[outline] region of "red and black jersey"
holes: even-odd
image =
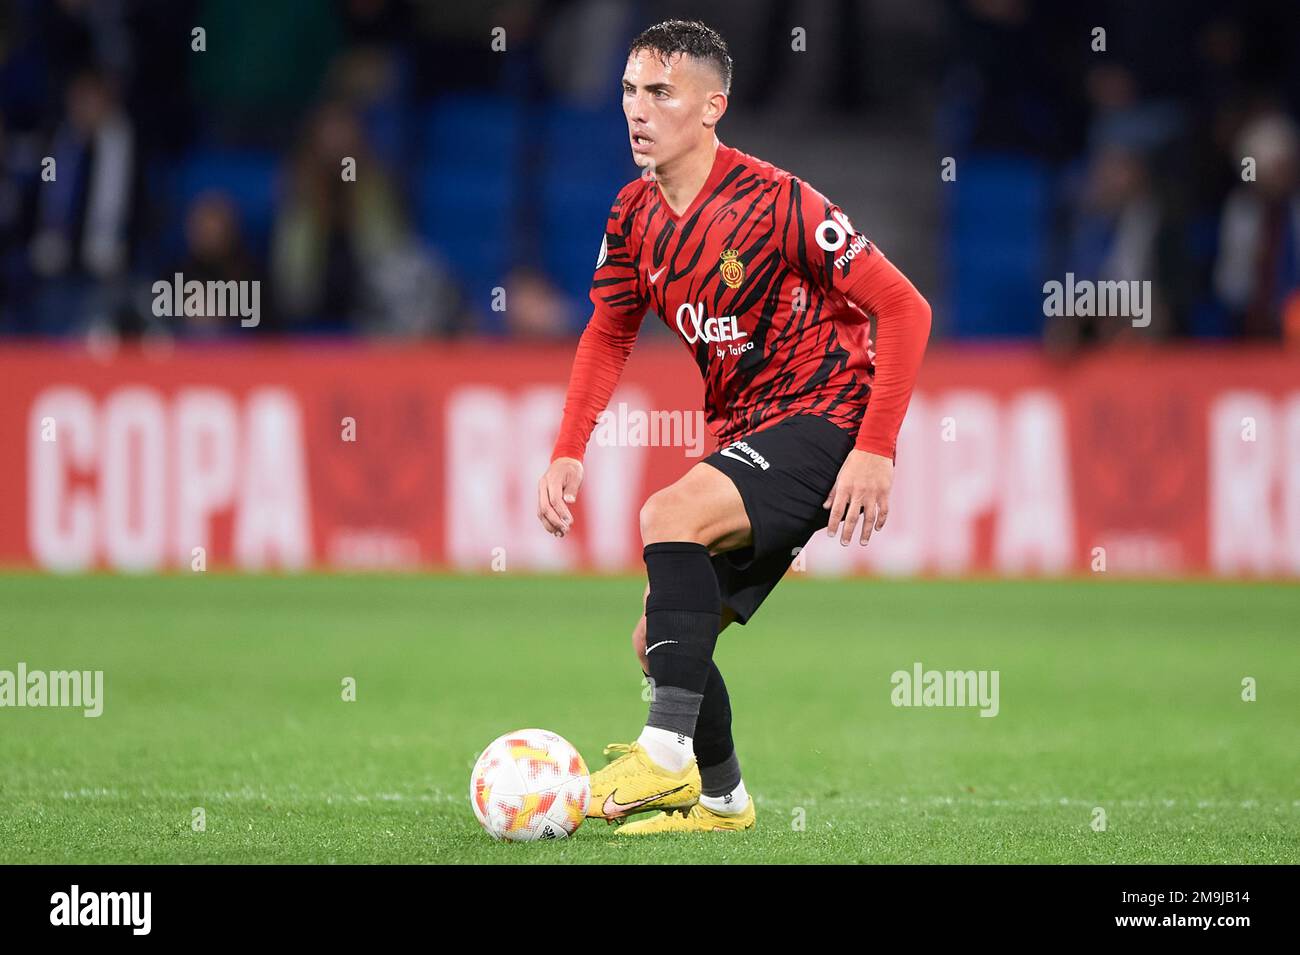
[[[691,205],[679,216],[667,205],[655,181],[640,178],[623,188],[613,204],[599,253],[591,293],[594,311],[576,357],[556,455],[581,458],[598,413],[606,406],[646,311],[653,309],[689,349],[705,381],[705,409],[711,430],[722,444],[795,414],[814,413],[858,436],[857,447],[890,457],[928,334],[930,310],[918,293],[833,203],[790,173],[719,143],[710,175]],[[868,312],[876,313],[881,339],[890,338],[890,394],[882,396],[883,374],[873,387],[876,359],[869,333]]]

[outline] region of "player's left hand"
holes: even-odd
[[[864,514],[860,543],[865,546],[870,539],[873,531],[884,528],[889,509],[889,496],[892,485],[893,463],[890,458],[855,449],[849,453],[840,470],[834,488],[822,507],[829,508],[828,535],[833,537],[842,525],[841,544],[846,547],[851,541],[858,521]]]
[[[578,459],[560,456],[553,461],[539,481],[538,490],[538,517],[549,534],[563,538],[573,524],[573,516],[568,505],[576,502],[576,496],[583,480],[583,465]]]

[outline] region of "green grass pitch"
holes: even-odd
[[[495,844],[478,828],[467,799],[468,775],[478,751],[501,732],[536,725],[564,734],[596,766],[603,743],[634,738],[644,718],[640,673],[628,647],[644,584],[635,578],[384,576],[56,578],[20,574],[0,577],[0,669],[103,669],[106,706],[97,720],[67,709],[0,709],[0,863],[21,862],[875,862],[1300,863],[1300,587],[1268,584],[1144,583],[1102,579],[1053,582],[786,580],[748,627],[733,627],[721,637],[717,658],[731,688],[738,753],[759,810],[752,833],[634,840],[589,821],[569,841]],[[1001,713],[982,719],[974,709],[893,707],[889,675],[917,661],[936,669],[998,669]],[[357,701],[342,701],[343,678],[356,678]],[[1241,700],[1244,677],[1257,680],[1257,701]],[[1106,811],[1106,831],[1091,828],[1095,806]],[[205,810],[206,831],[192,829],[192,809]]]

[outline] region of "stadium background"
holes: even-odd
[[[575,537],[559,543],[535,521],[535,483],[548,457],[604,220],[615,191],[633,175],[616,83],[629,39],[649,22],[699,9],[672,2],[397,3],[383,0],[171,3],[10,0],[0,27],[0,379],[6,413],[0,425],[0,564],[49,570],[186,570],[201,546],[209,569],[637,570],[636,513],[642,500],[712,446],[651,446],[630,422],[648,411],[691,417],[701,392],[691,361],[652,315],[614,403],[613,446],[593,445]],[[933,302],[935,336],[901,440],[892,526],[864,551],[814,543],[797,568],[812,574],[1108,574],[1294,577],[1300,572],[1300,214],[1295,117],[1300,100],[1297,22],[1285,3],[1044,4],[1025,1],[720,2],[706,12],[732,45],[737,77],[721,140],[785,166],[836,200]],[[1044,318],[1043,282],[1076,278],[1152,280],[1156,308],[1146,329],[1120,319]],[[179,272],[187,279],[261,281],[260,324],[246,329],[235,316],[155,316],[150,286]],[[356,182],[341,181],[341,156],[356,159]],[[42,181],[43,158],[56,158],[58,179]],[[204,25],[206,50],[193,50],[193,25]],[[1242,181],[1242,158],[1256,160],[1255,181]]]

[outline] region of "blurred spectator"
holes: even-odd
[[[275,223],[272,241],[272,271],[278,303],[287,320],[339,330],[360,317],[367,304],[367,289],[374,265],[404,242],[405,232],[395,191],[387,174],[373,161],[354,115],[341,103],[328,103],[318,110],[290,164],[284,199]],[[355,161],[356,181],[345,181],[343,163],[347,157]]]
[[[248,251],[241,229],[237,210],[230,198],[222,193],[210,192],[198,196],[187,210],[185,222],[186,255],[165,273],[164,277],[170,279],[174,273],[182,273],[186,282],[196,280],[200,282],[259,281],[263,278],[255,261]],[[239,320],[228,316],[199,314],[176,316],[167,319],[173,332],[185,337],[211,337],[230,333],[240,328]],[[260,329],[274,330],[274,315],[267,315],[266,301],[261,299]]]
[[[287,326],[334,332],[357,328],[424,334],[445,330],[455,322],[456,298],[442,272],[419,246],[405,221],[396,185],[365,143],[357,117],[343,103],[331,102],[319,108],[289,167],[284,200],[277,216],[272,237],[272,278],[277,307]],[[344,159],[355,161],[355,180],[344,178]]]
[[[1298,143],[1295,123],[1281,113],[1269,113],[1250,122],[1241,132],[1236,143],[1237,160],[1254,159],[1256,180],[1240,182],[1229,195],[1224,208],[1214,280],[1219,295],[1233,312],[1242,336],[1277,338],[1284,333],[1283,315],[1295,316],[1300,304],[1300,198],[1297,194]],[[1300,339],[1300,330],[1293,316],[1287,324],[1288,338]]]
[[[129,68],[132,56],[130,36],[125,23],[127,4],[116,2],[95,2],[91,0],[53,0],[39,5],[37,12],[39,27],[52,80],[57,90],[62,91],[62,84],[86,66],[94,64],[119,77]]]
[[[573,333],[584,276],[567,251],[545,258],[547,271],[509,266],[538,260],[552,233],[570,243],[599,229],[610,194],[630,169],[617,127],[617,79],[628,37],[658,18],[703,15],[728,36],[739,69],[729,128],[742,148],[778,159],[795,126],[801,142],[792,162],[845,206],[866,209],[901,260],[928,261],[967,285],[936,290],[950,334],[1035,334],[1041,326],[1033,304],[1047,278],[1150,279],[1155,287],[1151,328],[1077,319],[1047,329],[1047,340],[1062,344],[1191,333],[1300,338],[1300,206],[1297,202],[1300,20],[1285,0],[1261,0],[1229,8],[1208,0],[1102,1],[1087,7],[1021,0],[721,0],[705,9],[672,0],[514,0],[485,4],[366,0],[167,0],[12,0],[0,22],[0,331],[47,334],[141,327],[127,291],[175,266],[200,278],[264,276],[266,329],[439,336],[466,330],[534,337]],[[464,303],[499,285],[508,288],[509,310],[473,319]],[[919,156],[953,157],[964,178],[939,180],[916,164]],[[941,205],[952,195],[977,214],[942,225]],[[610,134],[573,164],[563,148],[606,132]],[[201,317],[173,328],[180,335],[210,334],[218,327]],[[1247,153],[1257,160],[1257,180],[1243,183],[1237,163]],[[792,27],[807,27],[808,55],[791,50]],[[863,166],[831,159],[857,142]],[[45,156],[57,163],[57,179],[39,178]],[[356,181],[342,179],[342,158],[356,160]],[[494,177],[474,177],[484,156],[492,157]],[[192,30],[202,25],[206,47],[195,51]],[[473,148],[444,150],[448,136]]]
[[[1150,324],[1142,330],[1143,337],[1167,337],[1180,331],[1178,320],[1186,301],[1189,266],[1182,238],[1182,225],[1172,213],[1169,202],[1155,190],[1151,160],[1139,150],[1117,143],[1099,149],[1088,168],[1085,189],[1071,219],[1066,268],[1078,278],[1096,281],[1151,282]],[[1089,317],[1064,317],[1047,322],[1047,339],[1052,346],[1063,347],[1087,341],[1102,342],[1133,334],[1132,316],[1097,316]]]
[[[67,91],[65,119],[57,128],[50,146],[54,177],[40,188],[36,228],[31,249],[33,268],[41,276],[57,276],[80,268],[100,279],[119,275],[128,264],[130,235],[138,183],[132,124],[119,108],[113,91],[103,75],[88,71],[75,76]]]
[[[506,295],[505,321],[507,330],[512,337],[527,339],[566,337],[570,335],[570,318],[575,308],[547,277],[537,269],[529,267],[517,267],[510,272],[505,283]]]
[[[38,298],[38,332],[58,332],[80,325],[113,322],[125,296],[124,281],[138,234],[140,174],[132,123],[121,109],[114,88],[103,74],[89,69],[76,75],[67,87],[64,117],[55,130],[48,150],[53,178],[39,182],[33,235],[29,247],[29,263],[36,276],[47,281]]]

